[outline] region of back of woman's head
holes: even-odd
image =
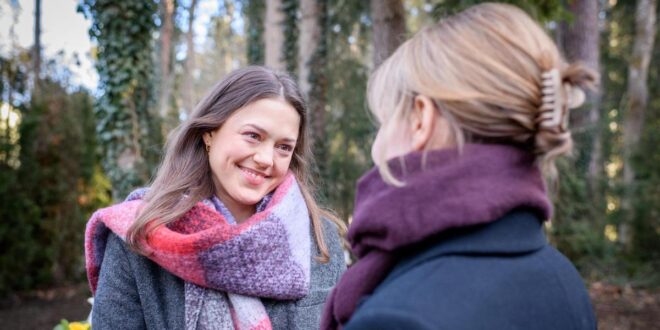
[[[585,97],[578,88],[592,84],[596,77],[592,72],[578,64],[567,64],[562,58],[555,44],[540,26],[519,8],[504,4],[484,3],[470,8],[423,29],[405,43],[375,71],[369,82],[368,95],[370,108],[384,115],[389,120],[398,120],[406,116],[416,95],[425,95],[433,100],[441,116],[448,121],[453,133],[454,144],[460,148],[464,142],[518,144],[534,152],[542,165],[553,173],[555,157],[568,153],[572,145],[571,135],[565,125],[568,109],[579,105]]]

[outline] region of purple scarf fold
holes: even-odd
[[[359,259],[343,276],[327,300],[322,321],[322,329],[339,329],[350,319],[361,297],[372,293],[397,263],[393,252],[425,241],[448,229],[492,222],[517,208],[524,208],[535,211],[542,219],[549,219],[553,208],[547,196],[543,178],[536,164],[534,155],[518,147],[503,145],[467,144],[461,153],[454,149],[412,153],[405,156],[401,162],[397,159],[389,162],[393,175],[405,183],[403,187],[398,188],[384,182],[376,168],[365,174],[358,183],[354,216],[347,236],[355,254]]]

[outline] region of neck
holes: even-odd
[[[238,203],[228,196],[220,191],[216,195],[217,197],[231,214],[231,215],[237,223],[241,223],[246,220],[253,215],[256,211],[256,205],[249,205]]]
[[[228,204],[223,200],[225,204],[234,217],[237,223],[241,223],[246,220],[250,217],[256,212],[254,205],[232,205]]]
[[[540,219],[549,219],[551,212],[551,205],[546,193],[542,176],[535,162],[534,155],[520,148],[504,145],[490,145],[466,144],[461,153],[454,149],[410,153],[401,160],[394,160],[388,164],[393,175],[404,182],[403,187],[393,187],[382,179],[376,168],[361,178],[358,184],[353,222],[347,236],[354,247],[354,251],[360,258],[373,246],[388,251],[424,240],[450,228],[463,227],[495,221],[515,208],[526,208],[538,214]]]

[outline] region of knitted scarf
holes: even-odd
[[[272,329],[270,320],[259,298],[269,298],[281,300],[298,299],[308,295],[310,284],[310,255],[311,243],[309,215],[302,195],[293,175],[289,173],[275,191],[265,207],[240,224],[234,225],[208,201],[199,202],[179,219],[165,226],[158,227],[145,241],[145,249],[149,258],[162,267],[186,282],[186,291],[195,290],[190,285],[226,292],[227,300],[219,296],[211,299],[226,320],[230,320],[234,329]],[[107,238],[110,231],[123,239],[144,202],[138,199],[124,202],[95,212],[88,223],[85,236],[85,251],[87,274],[92,293],[96,291]],[[189,322],[189,313],[186,311],[186,328],[198,326]],[[187,307],[192,303],[186,301]]]
[[[347,270],[326,301],[321,329],[340,329],[351,317],[361,298],[372,293],[397,263],[397,253],[416,244],[428,242],[447,229],[482,224],[494,221],[517,208],[524,208],[534,211],[542,219],[549,219],[552,211],[550,202],[546,194],[544,181],[532,154],[514,146],[467,144],[460,153],[456,149],[431,151],[426,153],[417,152],[406,155],[401,161],[395,159],[389,163],[393,174],[404,182],[405,186],[398,188],[384,182],[377,169],[373,169],[363,176],[358,183],[354,216],[348,234],[348,239],[356,256],[360,259]]]

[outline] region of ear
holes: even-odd
[[[432,143],[431,139],[434,134],[434,131],[437,124],[438,114],[434,102],[429,97],[422,95],[416,95],[413,104],[413,109],[410,122],[412,135],[411,146],[414,151],[419,151],[423,150]]]
[[[203,140],[206,145],[210,145],[211,143],[212,136],[213,132],[207,132],[203,134]]]

